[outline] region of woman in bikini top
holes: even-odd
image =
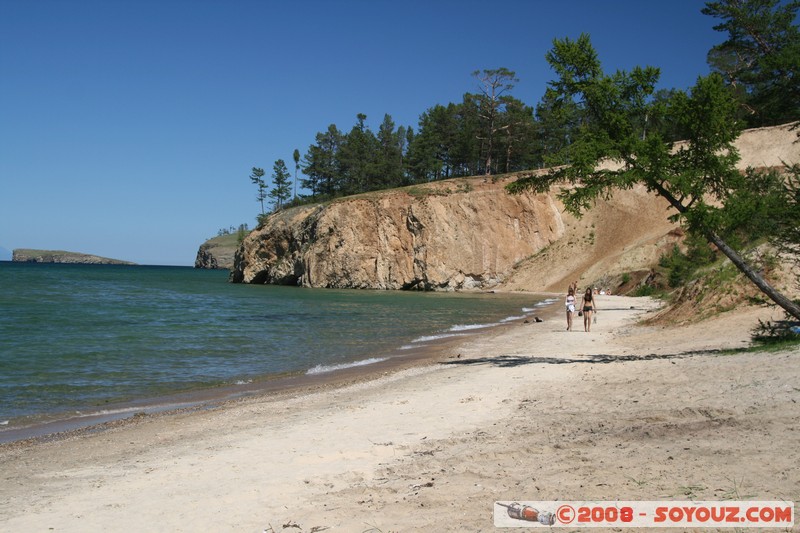
[[[584,295],[583,300],[583,312],[589,312],[593,311],[593,306],[594,306],[592,290],[593,289],[589,288]]]
[[[595,308],[595,301],[593,300],[593,296],[591,287],[586,289],[586,291],[583,297],[583,305],[584,327],[586,332],[590,332],[591,326],[591,316]]]

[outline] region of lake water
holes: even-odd
[[[278,376],[334,373],[339,369],[380,362],[445,338],[474,334],[487,327],[528,316],[547,303],[530,295],[337,290],[228,284],[227,272],[178,267],[37,264],[0,262],[0,434],[42,418],[71,417],[103,412],[107,406],[223,386],[241,386]]]

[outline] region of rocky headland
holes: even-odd
[[[199,247],[194,266],[203,269],[232,269],[234,265],[234,257],[239,244],[237,235],[233,234],[219,236],[208,240]]]

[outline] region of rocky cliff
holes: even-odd
[[[233,234],[229,234],[216,237],[208,240],[199,247],[194,266],[195,268],[212,269],[232,269],[234,264],[234,258],[238,245],[239,245],[237,235]]]
[[[278,213],[247,237],[238,251],[232,276],[233,282],[286,284],[333,288],[436,289],[486,288],[500,284],[515,264],[559,239],[565,231],[557,205],[550,196],[533,194],[509,195],[502,188],[509,180],[492,181],[484,177],[448,181],[351,197],[320,206],[295,208]]]
[[[78,264],[105,264],[128,265],[135,265],[135,263],[88,254],[64,251],[58,251],[27,249],[14,249],[12,256],[12,262],[47,263]]]
[[[506,290],[561,291],[570,281],[594,282],[620,273],[650,268],[666,250],[681,239],[682,231],[666,219],[669,213],[667,204],[641,187],[617,192],[613,197],[601,201],[580,220],[566,213],[554,194],[508,194],[503,187],[515,177],[509,176],[498,179],[480,177],[452,180],[349,197],[321,205],[294,208],[277,213],[249,235],[237,251],[231,276],[233,282],[301,285],[312,287],[393,289],[486,289],[502,285]],[[797,134],[785,126],[744,132],[737,144],[743,158],[740,166],[771,167],[798,161]]]

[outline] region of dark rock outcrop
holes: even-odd
[[[199,247],[194,266],[195,268],[210,269],[232,269],[234,264],[234,256],[239,244],[237,235],[230,234],[216,237],[208,240]]]

